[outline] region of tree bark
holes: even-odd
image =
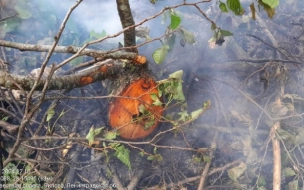
[[[131,60],[135,58],[137,54],[119,51],[117,52],[111,53],[98,50],[89,49],[85,49],[79,54],[80,56],[84,55],[91,56],[97,58],[102,58],[106,59],[110,58],[115,59],[131,59]],[[0,46],[18,49],[21,51],[28,51],[43,52],[47,52],[53,47],[50,45],[27,44],[12,42],[10,41],[0,40]],[[54,52],[59,53],[67,53],[74,54],[78,52],[81,48],[80,47],[70,46],[56,46],[54,50]]]
[[[116,0],[117,4],[117,8],[122,25],[123,29],[124,29],[133,25],[135,25],[135,23],[132,14],[129,2],[129,0]],[[135,29],[134,27],[129,29],[124,32],[124,47],[127,47],[136,46]],[[127,49],[126,51],[137,53],[137,48],[133,48],[131,49]]]
[[[116,75],[121,72],[123,68],[123,64],[118,61],[111,60],[111,61],[94,68],[87,71],[71,75],[53,77],[50,82],[47,89],[52,90],[71,89],[81,87],[93,83],[97,81],[108,79],[114,79],[118,76]],[[27,77],[18,75],[10,74],[6,72],[0,70],[0,86],[13,89],[19,89],[18,86],[27,91],[31,90],[34,84],[37,79],[36,77]],[[35,90],[42,90],[47,79],[43,77],[38,83]]]

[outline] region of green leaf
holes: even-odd
[[[154,155],[151,155],[147,157],[148,158],[146,159],[151,161],[155,159]]]
[[[295,171],[291,168],[290,167],[286,167],[286,169],[285,167],[283,171],[286,177],[291,177],[296,175]]]
[[[242,162],[237,166],[228,170],[228,175],[231,180],[235,182],[236,182],[239,177],[244,173],[247,168],[247,165],[243,162]]]
[[[148,121],[145,121],[145,124],[144,129],[146,130],[150,128],[155,124],[154,117],[155,116],[150,116]]]
[[[154,4],[158,1],[156,0],[150,0],[151,3]]]
[[[215,42],[217,39],[214,37],[213,37],[209,39],[208,42],[209,43]]]
[[[162,161],[163,159],[163,158],[160,154],[156,154],[155,157],[158,162]]]
[[[273,9],[277,7],[279,4],[279,0],[262,0],[262,2],[268,5]]]
[[[294,181],[290,181],[285,189],[292,190],[299,190],[300,189],[299,185],[299,181],[297,180],[292,180]]]
[[[202,160],[202,158],[197,156],[194,156],[192,160],[193,160],[194,163],[200,163]]]
[[[297,146],[303,143],[304,143],[304,128],[302,128],[298,133],[295,138],[295,145]]]
[[[211,101],[210,100],[206,100],[208,101],[204,102],[203,107],[204,110],[208,109],[211,105]]]
[[[270,7],[270,6],[262,1],[258,1],[259,5],[263,7],[263,9],[267,14],[269,18],[273,18],[273,17],[275,14],[275,9]]]
[[[230,10],[236,15],[242,15],[244,11],[244,10],[241,5],[239,0],[227,0],[227,5]]]
[[[162,104],[162,103],[159,99],[159,97],[155,94],[151,94],[151,98],[153,101],[153,105],[157,106],[161,106]]]
[[[183,121],[184,122],[188,120],[189,120],[189,114],[185,111],[181,112],[179,112],[178,115],[180,116],[179,121]]]
[[[154,147],[153,152],[155,155],[157,152],[157,147]]]
[[[194,34],[189,31],[182,28],[181,29],[182,32],[181,32],[183,36],[183,38],[185,41],[187,43],[191,45],[192,45],[196,42],[195,39]]]
[[[108,140],[112,140],[116,138],[118,134],[117,135],[117,131],[108,131],[105,135],[104,133],[104,138]]]
[[[109,143],[109,147],[113,148],[114,149],[118,149],[116,148],[120,146],[120,143],[112,142],[114,143]]]
[[[204,162],[209,163],[211,163],[211,159],[210,156],[204,155],[203,154],[203,158]]]
[[[138,110],[139,108],[139,112],[143,115],[147,114],[148,112],[148,111],[144,105],[142,104],[140,104]]]
[[[203,112],[204,111],[202,107],[201,109],[199,109],[195,111],[191,112],[191,114],[190,114],[192,119],[197,119]]]
[[[155,160],[159,162],[163,160],[163,157],[159,154],[154,154],[156,155],[151,155],[147,157],[147,160]]]
[[[220,37],[231,36],[234,34],[229,31],[225,30],[220,30]]]
[[[154,60],[157,64],[161,64],[164,60],[168,52],[169,46],[162,46],[162,47],[158,49],[153,52],[152,56]]]
[[[217,27],[217,26],[212,20],[211,29],[211,30],[215,30]]]
[[[163,80],[159,86],[158,89],[169,98],[172,100],[183,101],[185,100],[184,93],[183,95],[182,82],[183,82],[181,79],[184,71],[180,70],[169,75],[169,79],[171,80]]]
[[[183,75],[183,70],[179,70],[169,75],[169,78],[176,79],[181,79]]]
[[[219,7],[220,8],[222,12],[229,12],[227,8],[225,3],[220,2]]]
[[[95,30],[91,30],[90,33],[90,39],[96,38],[97,39],[98,39],[102,38],[106,36],[106,31],[104,30],[103,29],[101,33],[99,33],[95,32]]]
[[[174,14],[171,14],[171,19],[170,28],[174,30],[175,29],[179,26],[181,22],[181,18],[178,16]]]
[[[18,17],[22,19],[28,19],[32,17],[32,15],[25,3],[19,3],[21,4],[17,4],[14,8],[17,13],[18,13]]]
[[[129,153],[130,153],[129,149],[125,148],[124,145],[121,145],[116,148],[115,156],[123,163],[130,169],[128,170],[131,170],[131,166]]]
[[[261,176],[258,178],[258,186],[266,186],[267,184],[265,177],[263,175],[259,175]]]
[[[9,116],[6,116],[1,119],[3,121],[7,121],[9,118]]]
[[[286,147],[288,147],[289,149],[290,146],[295,144],[296,138],[296,137],[287,131],[286,131],[282,129],[277,129],[277,132],[280,137],[284,142]]]
[[[185,101],[185,97],[182,89],[182,83],[179,82],[177,88],[176,87],[177,94],[175,94],[173,95],[173,99],[179,101]]]
[[[94,133],[94,127],[92,126],[89,131],[89,132],[86,136],[86,138],[89,142],[90,147],[92,144],[93,144],[95,136]]]
[[[63,111],[65,110],[62,110],[58,117],[59,118],[63,116],[68,112],[71,110]]]
[[[46,121],[49,122],[51,120],[55,113],[54,107],[51,107],[47,112],[47,116]]]
[[[94,132],[95,136],[99,135],[102,131],[104,128],[105,127],[101,127],[94,130]]]
[[[94,126],[92,126],[89,131],[90,132],[86,135],[86,139],[88,140],[90,146],[92,146],[94,143],[95,137],[99,134],[101,133],[104,128],[104,127],[99,128],[95,129]]]

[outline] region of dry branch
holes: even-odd
[[[100,65],[102,66],[96,67],[93,71],[91,70],[71,75],[63,76],[58,76],[54,77],[50,80],[46,90],[50,90],[71,89],[81,87],[90,84],[94,82],[111,78],[115,78],[118,73],[122,71],[122,64],[112,61],[111,63]],[[0,86],[13,89],[20,89],[16,85],[16,83],[20,85],[23,90],[30,90],[32,89],[37,78],[33,77],[27,77],[18,75],[10,74],[0,70]],[[47,79],[43,78],[37,83],[35,90],[42,90],[45,84]]]
[[[115,59],[131,59],[131,60],[135,58],[137,54],[136,53],[124,52],[117,52],[111,53],[103,51],[91,49],[84,49],[77,55],[80,56],[84,56],[84,55],[106,59],[110,58]],[[27,51],[44,52],[48,52],[52,47],[52,45],[46,45],[30,44],[26,44],[8,41],[2,40],[0,40],[0,46],[18,49],[21,51]],[[56,46],[53,51],[53,52],[60,53],[66,53],[75,54],[81,49],[80,47],[70,46]]]
[[[24,135],[24,131],[26,126],[32,118],[35,112],[36,112],[43,102],[43,99],[45,95],[47,88],[49,82],[55,70],[53,69],[52,69],[47,81],[46,82],[43,86],[42,97],[39,103],[31,108],[31,104],[30,101],[35,89],[38,85],[43,73],[50,58],[53,53],[53,51],[57,45],[58,42],[67,22],[70,16],[73,11],[82,1],[83,0],[78,0],[69,10],[66,15],[61,25],[58,33],[55,38],[55,42],[53,43],[52,47],[49,51],[41,67],[41,71],[38,77],[34,82],[30,91],[27,96],[25,110],[24,116],[20,124],[20,126],[18,132],[17,139],[9,153],[9,154],[7,158],[3,163],[4,168],[10,161],[13,158],[21,143],[21,139]],[[11,84],[9,84],[14,86],[14,85],[18,86],[20,85],[11,80]],[[0,78],[1,82],[6,82],[6,81]],[[4,73],[1,73],[5,76],[8,76]]]

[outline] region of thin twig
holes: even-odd
[[[3,162],[3,166],[5,167],[13,157],[15,153],[18,149],[22,141],[23,133],[25,128],[27,124],[31,119],[36,110],[38,109],[43,102],[44,101],[42,101],[33,108],[30,111],[30,101],[36,87],[37,87],[38,83],[41,78],[45,68],[57,44],[62,33],[66,23],[73,10],[82,2],[82,0],[78,0],[75,5],[72,6],[68,12],[63,22],[62,23],[56,38],[57,38],[53,44],[51,49],[50,49],[48,54],[42,65],[40,74],[39,75],[32,88],[27,97],[25,110],[24,117],[21,122],[18,133],[16,142],[14,144],[8,155],[7,159]],[[45,83],[45,85],[43,91],[44,95],[46,91],[48,83]],[[49,80],[52,75],[54,73],[50,73]]]
[[[211,143],[211,150],[209,154],[210,162],[207,162],[201,175],[201,176],[198,188],[196,189],[200,190],[203,190],[208,174],[209,169],[211,164],[211,161],[213,157],[214,151],[216,148],[216,142],[218,134],[218,131],[215,131],[215,133],[213,139]]]
[[[7,18],[0,19],[0,23],[1,22],[14,17],[18,15],[19,14],[14,14],[14,15],[6,17]]]

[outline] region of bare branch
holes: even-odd
[[[102,58],[103,60],[106,59],[110,58],[115,59],[134,59],[136,55],[135,53],[121,52],[117,52],[111,53],[103,51],[90,49],[85,49],[79,53],[78,56],[82,56],[86,55],[89,56]],[[52,47],[52,45],[46,45],[30,44],[26,44],[7,41],[3,40],[0,40],[0,46],[14,48],[18,49],[21,51],[27,51],[44,52],[48,52]],[[80,47],[70,46],[56,46],[53,52],[60,53],[66,53],[75,54],[81,49]]]
[[[4,168],[7,164],[8,164],[11,158],[13,158],[21,143],[21,138],[24,134],[23,133],[25,129],[26,126],[31,119],[36,110],[39,108],[42,103],[44,97],[48,86],[49,81],[50,81],[55,70],[53,68],[48,78],[43,86],[42,97],[41,101],[31,109],[30,108],[30,101],[36,87],[38,87],[39,82],[41,78],[45,68],[53,52],[53,51],[57,45],[60,37],[66,24],[69,17],[73,11],[82,1],[83,0],[78,0],[69,10],[61,25],[61,26],[54,42],[51,49],[49,50],[48,54],[41,67],[41,71],[37,79],[35,80],[29,93],[27,96],[25,111],[24,117],[21,122],[21,124],[18,131],[17,140],[14,144],[12,149],[11,149],[7,158],[3,163]],[[13,83],[15,81],[11,81],[12,84],[17,85]],[[6,82],[4,81],[2,80],[2,82]]]
[[[1,121],[0,119],[0,127],[1,127],[6,130],[7,130],[10,135],[11,133],[11,135],[16,133],[18,130],[19,125],[13,125],[4,121]]]
[[[0,23],[1,22],[14,17],[18,15],[19,14],[14,14],[14,15],[6,17],[7,18],[0,19]]]

